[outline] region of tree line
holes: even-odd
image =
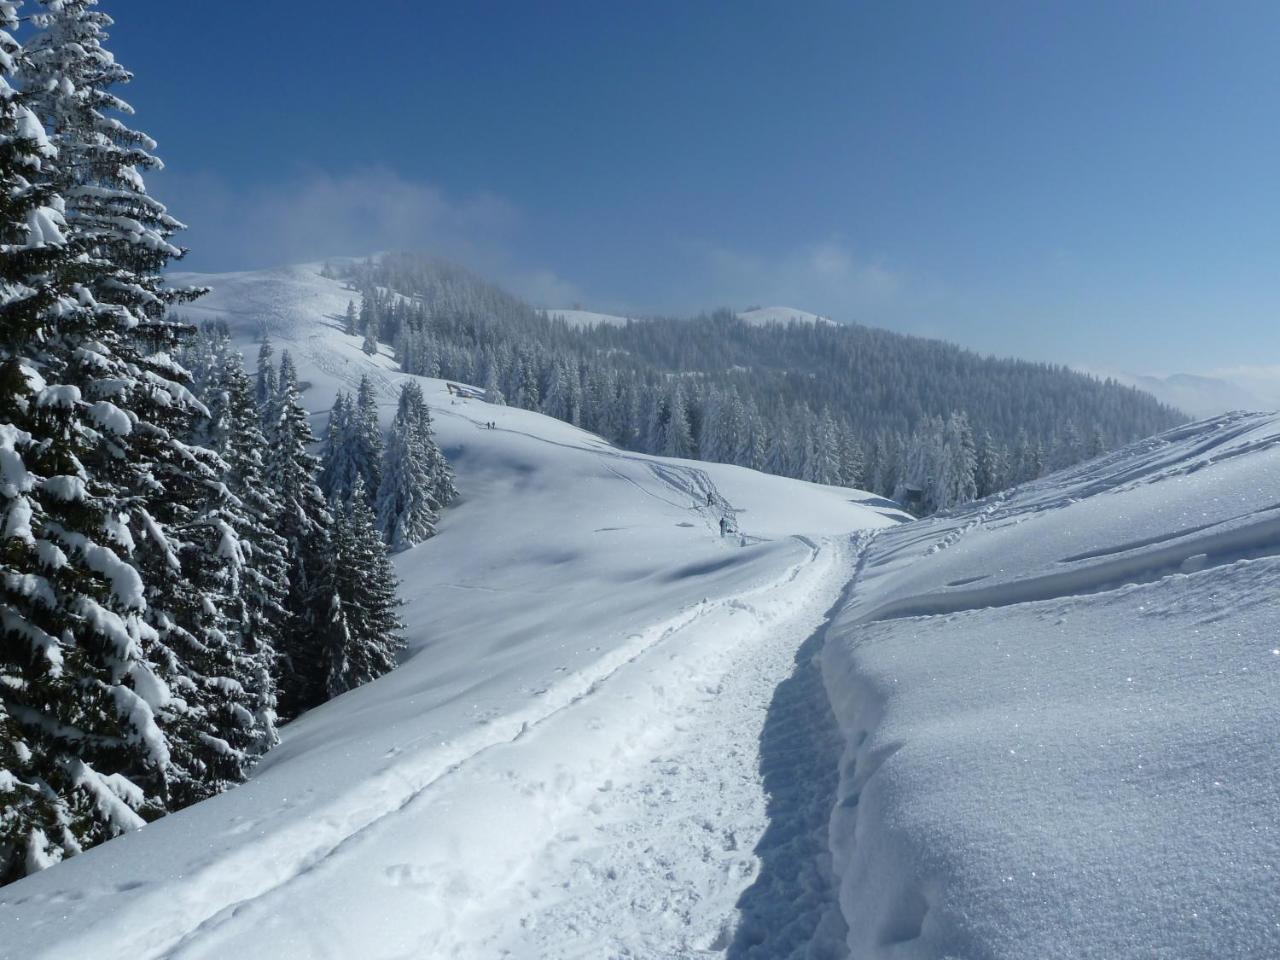
[[[1138,390],[1055,366],[981,356],[947,343],[853,325],[802,323],[750,325],[726,310],[689,319],[653,318],[615,326],[571,327],[553,312],[541,311],[454,265],[405,252],[325,269],[346,279],[359,291],[345,310],[344,326],[372,352],[379,341],[392,345],[403,371],[482,386],[490,400],[539,411],[598,433],[626,450],[731,463],[808,481],[865,488],[926,513],[982,497],[1172,426],[1186,418]]]

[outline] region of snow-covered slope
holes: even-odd
[[[781,306],[755,308],[737,313],[738,318],[751,325],[760,326],[769,324],[808,323],[830,324],[835,322],[829,318],[794,308]],[[544,312],[551,317],[558,317],[564,320],[571,326],[623,326],[632,321],[626,317],[583,310],[548,309]]]
[[[822,624],[853,569],[848,533],[894,525],[901,515],[871,495],[766,476],[744,469],[626,454],[573,427],[526,411],[449,398],[441,381],[423,381],[443,446],[457,469],[461,500],[444,515],[438,537],[398,557],[410,649],[400,669],[297,720],[249,783],[0,891],[0,958],[290,957],[603,956],[628,944],[645,956],[682,956],[726,938],[738,900],[755,880],[753,849],[770,824],[758,745],[775,688],[796,670],[795,652]],[[187,311],[192,319],[226,318],[252,358],[260,329],[294,355],[310,409],[321,410],[365,373],[375,378],[389,419],[401,375],[387,356],[366,357],[337,321],[352,293],[311,267],[176,280],[211,285],[215,292]],[[806,676],[814,694],[796,709],[824,709],[810,652]],[[819,852],[826,815],[820,810],[807,842]],[[742,536],[721,538],[718,522],[733,513]]]
[[[749,324],[758,326],[774,323],[785,325],[792,322],[801,323],[813,323],[830,324],[834,322],[829,318],[794,308],[781,306],[772,306],[756,308],[738,313],[739,318]]]
[[[831,838],[852,955],[859,958],[1280,957],[1280,751],[1276,747],[1280,662],[1280,418],[1241,414],[1191,425],[970,509],[880,534],[865,552],[850,601],[833,623],[824,656],[825,678],[846,745],[832,804]]]
[[[400,669],[299,719],[249,783],[0,891],[0,958],[698,957],[849,957],[872,960],[1280,956],[1280,752],[1275,747],[1280,650],[1280,418],[1241,414],[1193,424],[951,515],[905,525],[883,500],[734,468],[626,454],[573,427],[524,411],[450,398],[439,381],[423,381],[463,494],[434,539],[399,557],[410,649]],[[309,267],[187,280],[216,286],[191,317],[227,317],[251,354],[260,325],[294,354],[313,411],[367,374],[375,379],[388,418],[401,376],[388,356],[366,357],[338,326],[350,292]],[[719,537],[718,520],[733,513],[742,535]]]
[[[630,320],[626,317],[583,310],[573,309],[548,309],[543,312],[549,317],[562,319],[570,326],[576,327],[595,326],[625,326]]]

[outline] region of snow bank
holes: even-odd
[[[1009,957],[1256,957],[1280,955],[1280,753],[1275,746],[1276,705],[1280,691],[1280,419],[1239,414],[1193,425],[1023,488],[1009,499],[880,534],[866,551],[850,601],[833,624],[824,654],[824,677],[846,744],[830,837],[852,957],[862,958]]]

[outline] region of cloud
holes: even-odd
[[[341,174],[314,171],[290,180],[240,190],[215,174],[157,174],[148,186],[189,228],[179,240],[192,251],[182,265],[187,269],[215,271],[251,269],[344,256],[361,256],[384,250],[421,250],[459,262],[537,302],[558,305],[584,298],[579,288],[545,267],[523,264],[514,253],[524,222],[519,210],[501,198],[483,191],[457,198],[430,184],[409,179],[385,167],[373,166]]]
[[[574,304],[586,302],[585,294],[577,285],[546,269],[527,270],[507,274],[503,284],[512,292],[522,297],[534,305],[542,307],[568,307]]]
[[[740,307],[748,305],[786,305],[809,310],[847,320],[855,320],[869,310],[881,310],[903,292],[903,278],[880,262],[860,257],[839,240],[828,241],[802,246],[774,258],[715,245],[694,246],[694,251],[704,270],[707,289],[698,293],[707,302],[726,302]]]

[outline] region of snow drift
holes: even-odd
[[[962,512],[882,532],[865,552],[850,601],[833,623],[824,656],[825,681],[846,743],[830,836],[852,956],[862,958],[1010,957],[1259,957],[1280,955],[1280,827],[1280,755],[1274,740],[1280,690],[1280,418],[1238,414],[1187,426]]]

